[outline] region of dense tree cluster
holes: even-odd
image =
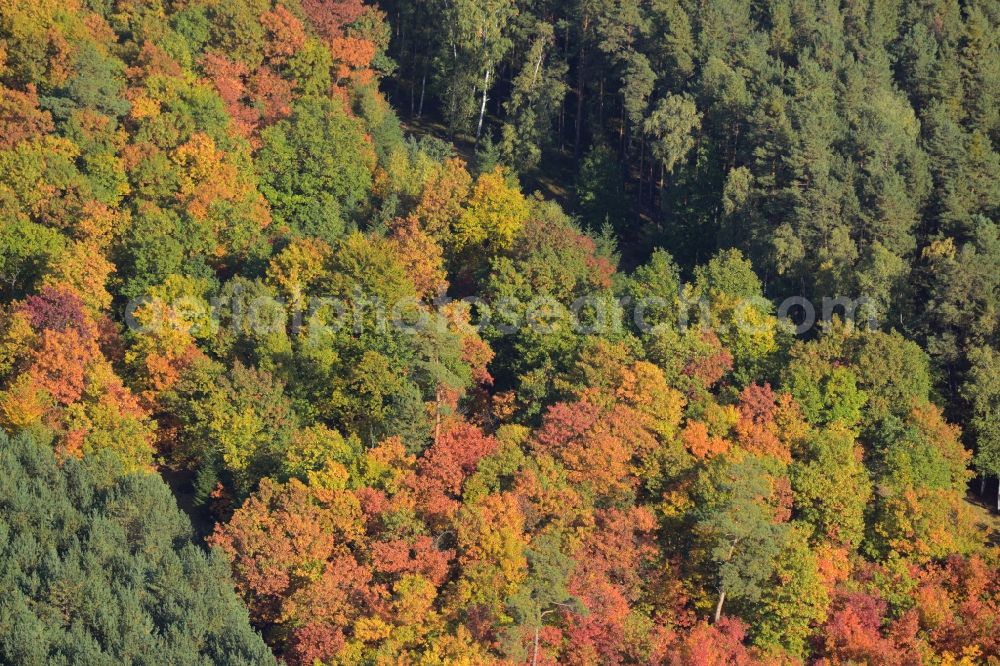
[[[0,432],[0,465],[4,471],[0,485],[0,529],[5,539],[0,564],[3,589],[0,595],[0,660],[9,664],[164,663],[249,665],[275,663],[265,644],[249,626],[246,610],[232,589],[225,560],[214,553],[208,556],[193,540],[189,519],[178,509],[169,489],[157,475],[126,472],[118,456],[101,454],[58,460],[50,448],[25,435],[12,439]]]
[[[968,443],[981,451],[976,467],[984,476],[999,477],[996,388],[990,387],[998,350],[1000,170],[1000,8],[991,0],[908,3],[869,0],[830,4],[792,0],[581,0],[530,2],[515,0],[382,0],[395,28],[390,51],[400,65],[389,91],[411,118],[438,115],[456,135],[476,136],[483,151],[535,181],[569,171],[573,207],[591,230],[614,227],[630,262],[644,261],[653,246],[666,247],[686,271],[707,260],[720,248],[737,247],[753,262],[771,298],[867,296],[874,314],[922,344],[932,359],[933,380],[951,417],[967,424]]]
[[[338,0],[0,1],[0,428],[0,661],[15,663],[564,664],[979,664],[1000,660],[1000,563],[988,514],[965,500],[970,479],[1000,475],[1000,358],[998,354],[998,9],[989,3],[923,5],[708,2],[574,2]],[[777,314],[775,296],[859,294],[871,294],[881,329],[835,319],[801,336]],[[415,116],[432,113],[481,141],[473,165],[440,138],[408,136],[381,88]],[[572,212],[524,188],[562,147],[577,153]]]

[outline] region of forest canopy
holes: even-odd
[[[972,666],[1000,661],[1000,352],[1000,5],[995,1],[747,0],[0,0],[0,578],[0,663],[478,664],[767,664]]]

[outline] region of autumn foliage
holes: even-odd
[[[795,664],[972,666],[1000,660],[1000,574],[995,517],[969,500],[990,491],[999,467],[996,260],[997,164],[996,29],[991,3],[857,3],[636,2],[516,3],[509,0],[422,2],[343,0],[189,0],[169,3],[0,0],[0,464],[0,579],[0,663],[119,663],[156,644],[176,663],[698,666]],[[778,306],[783,288],[798,295],[820,288],[877,294],[883,329],[838,316],[797,334]],[[903,312],[926,302],[926,325]]]

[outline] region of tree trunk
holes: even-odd
[[[718,601],[715,609],[713,623],[718,623],[720,619],[722,612],[723,606],[726,596],[725,590],[721,590],[720,592]]]
[[[979,493],[981,497],[985,497],[986,489],[986,483],[987,479],[985,473],[981,477],[980,489],[980,493]],[[1000,490],[997,491],[1000,492]]]
[[[441,415],[440,404],[441,392],[440,388],[437,388],[435,394],[435,419],[434,442],[435,447],[438,443],[440,438],[441,426]]]
[[[648,176],[647,183],[649,200],[648,207],[651,214],[655,209],[656,184],[655,163],[654,157],[651,149],[651,153],[648,165]]]
[[[645,140],[643,136],[640,141],[640,157],[638,173],[638,204],[640,211],[643,207],[643,191],[644,169]]]
[[[581,145],[584,105],[584,93],[586,82],[585,72],[586,54],[586,48],[581,44],[580,57],[578,63],[577,88],[577,104],[575,124],[574,157],[579,157],[581,153]]]
[[[540,627],[536,626],[534,632],[533,654],[532,659],[532,666],[537,666],[537,661],[539,645],[539,628]]]
[[[625,115],[624,100],[622,100],[621,105],[619,132],[619,148],[618,150],[620,155],[624,155],[625,149]]]
[[[541,65],[544,57],[544,48],[541,54],[536,62],[535,67],[533,73],[532,80],[530,88],[531,92],[534,92],[535,84],[536,84]]]
[[[560,105],[559,122],[559,144],[561,153],[565,151],[566,116],[567,106],[569,102],[568,95],[564,95]],[[564,60],[569,61],[569,55],[571,46],[570,33],[570,24],[567,20],[566,24],[564,40],[562,53]]]
[[[719,598],[715,610],[713,623],[718,623],[721,616],[724,603],[726,596],[726,592],[724,588],[722,588],[720,583]],[[725,561],[731,561],[735,551],[735,549],[739,539],[734,539],[731,544],[730,549]]]
[[[477,145],[480,138],[483,125],[487,101],[487,96],[491,74],[491,66],[488,65],[485,72],[482,100],[476,134],[476,141]]]
[[[494,116],[502,121],[502,110],[504,98],[503,94],[497,94],[494,98]],[[502,63],[498,68],[494,76],[494,87],[503,81],[504,73],[504,66]]]
[[[659,174],[658,201],[659,206],[657,210],[662,213],[663,209],[663,205],[665,181],[665,167],[661,162],[659,169],[660,169]]]
[[[599,103],[598,107],[599,111],[599,118],[598,125],[602,127],[604,122],[603,116],[604,110],[604,77],[603,74],[600,81],[599,94]]]
[[[558,131],[560,146],[560,153],[565,149],[565,114],[566,102],[565,98],[560,106],[560,110],[558,122]]]
[[[417,114],[418,120],[422,115],[423,109],[425,96],[426,80],[427,76],[426,71],[426,61],[424,65],[424,70],[422,80],[420,98]]]
[[[738,123],[736,127],[735,133],[735,137],[733,143],[732,157],[731,158],[729,168],[731,171],[735,166],[736,159],[738,148],[739,136],[740,134],[741,124]]]

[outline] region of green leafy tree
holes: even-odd
[[[0,659],[12,663],[111,663],[266,664],[275,662],[259,635],[248,624],[247,611],[234,592],[224,559],[195,545],[188,517],[179,511],[168,487],[155,475],[145,473],[123,474],[114,457],[96,457],[58,462],[49,447],[40,445],[24,434],[12,439],[0,432],[0,466],[4,470],[0,490],[0,528],[6,536],[0,576],[4,583],[0,599]]]
[[[253,491],[261,478],[276,474],[280,469],[292,436],[298,425],[298,418],[289,399],[284,395],[284,384],[269,374],[236,363],[227,374],[218,364],[204,361],[193,366],[167,397],[167,403],[180,421],[178,460],[185,460],[196,472],[196,492],[200,501],[207,501],[220,483],[238,498],[243,498]]]
[[[841,423],[836,423],[828,428],[811,432],[804,445],[804,450],[793,464],[790,471],[796,513],[800,519],[814,529],[814,538],[856,547],[861,544],[865,528],[865,513],[872,496],[872,485],[862,459],[862,450],[852,433]]]
[[[336,101],[311,96],[302,98],[294,107],[291,118],[281,121],[261,132],[263,145],[256,162],[261,184],[261,190],[271,204],[275,220],[297,234],[306,234],[332,241],[344,234],[352,214],[363,203],[370,188],[374,157],[358,121],[350,117]]]
[[[776,522],[774,507],[770,503],[773,488],[767,463],[747,455],[744,459],[720,457],[696,481],[692,516],[695,539],[703,551],[702,565],[713,588],[715,599],[713,618],[717,622],[721,618],[727,600],[736,604],[754,604],[759,602],[775,569],[788,525]]]
[[[610,224],[617,229],[622,229],[627,221],[630,204],[626,198],[621,168],[612,149],[604,144],[593,146],[582,159],[576,181],[575,188],[579,210],[589,229],[599,229],[605,224]]]
[[[1000,355],[992,349],[986,347],[973,350],[970,354],[972,366],[966,386],[966,398],[972,405],[971,427],[975,442],[975,451],[974,464],[983,481],[984,490],[986,477],[1000,478]]]
[[[539,654],[539,634],[547,619],[552,624],[564,613],[586,613],[585,609],[580,601],[571,594],[568,586],[575,563],[572,557],[565,553],[561,538],[554,532],[547,532],[535,539],[525,552],[528,564],[528,574],[515,593],[507,600],[508,610],[515,625],[508,630],[508,654],[511,658],[529,660],[536,664]]]
[[[644,122],[644,132],[652,138],[651,148],[654,157],[661,162],[665,171],[670,174],[679,162],[684,159],[694,146],[694,136],[700,126],[701,117],[693,101],[682,96],[668,94]]]
[[[809,530],[799,529],[794,525],[788,531],[777,560],[771,583],[765,587],[755,611],[758,615],[754,624],[753,642],[765,648],[779,646],[792,655],[805,655],[809,649],[808,642],[816,627],[826,619],[830,596],[820,572],[817,554],[810,546],[807,536]]]
[[[521,172],[528,172],[538,167],[544,149],[553,143],[551,128],[564,101],[567,89],[565,82],[566,65],[555,52],[555,29],[550,23],[539,22],[534,28],[529,48],[525,55],[521,70],[512,82],[513,88],[504,106],[507,117],[501,132],[501,145],[507,164],[516,165]]]

